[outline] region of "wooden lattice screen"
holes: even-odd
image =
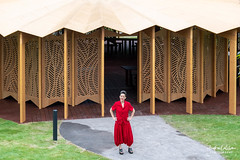
[[[225,85],[227,85],[225,81],[226,81],[226,77],[225,79],[226,73],[226,64],[225,66],[227,56],[226,55],[228,54],[227,49],[227,39],[219,36],[217,36],[217,42],[216,59],[216,86],[217,92],[220,88],[220,90],[225,91]]]
[[[141,61],[142,65],[142,101],[144,101],[150,98],[150,46],[151,44],[150,40],[151,30],[149,29],[142,31],[142,62]]]
[[[171,82],[170,80],[171,86],[171,101],[184,97],[186,97],[186,38],[183,36],[179,34],[175,33],[171,33],[171,72],[170,70],[171,76]]]
[[[42,89],[43,94],[42,101],[43,99],[42,106],[43,108],[56,102],[64,102],[64,44],[63,35],[58,36],[50,35],[42,39],[42,83],[43,91]],[[71,37],[68,36],[68,90],[68,103],[71,104],[71,72]]]
[[[92,33],[87,35],[86,35],[78,33],[79,34],[75,34],[75,88],[75,104],[78,104],[88,99],[89,99],[95,102],[100,103],[99,87],[100,69],[100,37],[100,30],[97,30]]]
[[[155,46],[156,58],[155,79],[155,95],[157,99],[161,100],[166,102],[167,100],[167,85],[166,87],[167,81],[167,30],[163,29],[162,29],[157,32],[156,31],[155,40]]]
[[[212,33],[208,32],[204,32],[204,58],[203,62],[204,70],[204,85],[203,92],[204,98],[208,93],[208,95],[213,96],[213,91],[212,93],[213,85],[212,87],[213,83],[213,40],[214,38]]]
[[[31,100],[35,105],[39,106],[39,67],[38,60],[39,62],[38,47],[38,40],[36,37],[35,39],[31,39],[26,42],[25,45],[25,74],[26,80],[25,78],[26,84],[26,91],[25,89],[26,97],[26,101]]]
[[[11,96],[15,99],[18,100],[18,34],[16,33],[14,34],[13,34],[3,38],[3,46],[2,65],[1,67],[2,71],[2,79],[3,89],[2,94],[3,98],[5,98],[9,96]]]

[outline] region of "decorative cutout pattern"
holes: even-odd
[[[10,96],[11,96],[17,100],[19,98],[17,97],[18,91],[18,36],[16,35],[10,35],[10,36],[3,38],[3,80],[3,98]]]
[[[143,95],[143,101],[144,101],[150,98],[150,67],[150,42],[151,44],[150,40],[150,36],[145,32],[146,31],[142,32],[142,79]]]
[[[98,35],[94,37],[90,35],[88,36],[84,35],[84,36],[80,34],[80,35],[76,36],[75,41],[75,57],[76,74],[77,81],[76,86],[76,95],[79,103],[87,99],[90,99],[96,102],[100,101],[99,100],[99,60],[100,40]]]
[[[203,63],[204,67],[204,95],[208,95],[212,96],[212,88],[213,78],[212,74],[213,70],[213,34],[212,34],[208,32],[204,32],[204,65]]]
[[[25,91],[27,96],[37,97],[38,99],[39,95],[39,87],[38,89],[39,84],[38,59],[38,41],[36,40],[34,41],[30,41],[26,42],[25,47],[25,67],[26,85],[26,91]]]
[[[183,97],[185,97],[186,89],[186,39],[178,34],[174,33],[172,33],[171,36],[171,100],[174,100]]]
[[[227,42],[225,38],[218,36],[217,37],[217,42],[216,59],[216,86],[221,86],[225,84],[225,58],[227,53],[225,52],[227,52],[226,48],[226,44]]]

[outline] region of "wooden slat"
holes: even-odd
[[[3,63],[2,59],[3,53],[3,38],[0,34],[0,99],[4,98],[2,96],[2,90],[3,92],[2,86],[3,88],[2,81],[2,77],[3,79],[2,75],[3,71],[2,73]]]
[[[67,119],[68,117],[68,50],[67,46],[68,48],[67,43],[67,29],[64,29],[64,119]]]
[[[216,75],[217,77],[216,72],[216,51],[217,47],[216,40],[216,34],[214,34],[213,43],[213,75],[212,73],[213,78],[211,79],[213,80],[212,84],[213,82],[212,87],[212,93],[213,97],[216,97]]]
[[[151,70],[150,75],[151,82],[150,87],[150,112],[151,114],[155,114],[155,57],[156,59],[155,54],[155,27],[152,27],[151,30],[151,36],[150,57],[150,66]]]
[[[225,80],[224,83],[225,81],[224,87],[225,85],[224,89],[224,92],[228,93],[228,57],[229,59],[228,54],[228,40],[227,38],[225,45]]]
[[[19,59],[20,57],[19,62],[19,78],[20,76],[19,81],[20,79],[19,85],[19,89],[20,93],[19,97],[20,101],[20,123],[22,123],[26,121],[26,112],[25,95],[25,43],[23,39],[23,34],[24,33],[20,32],[19,37]]]
[[[169,30],[167,32],[167,102],[170,103],[171,101],[171,39],[170,34],[171,34]]]
[[[42,107],[42,38],[39,37],[38,40],[38,49],[39,55],[38,59],[39,59],[38,63],[39,61],[38,65],[39,69],[38,67],[39,75],[39,109],[43,108]]]
[[[100,96],[101,112],[101,116],[104,117],[104,27],[101,28],[100,41],[101,48],[100,57],[100,82],[99,80],[100,84]]]
[[[137,95],[137,99],[138,103],[142,103],[142,32],[141,30],[138,34],[138,62],[137,60],[138,65],[137,69],[138,73],[137,77],[138,76],[137,84],[138,86]]]
[[[200,103],[203,103],[204,101],[204,92],[203,94],[204,90],[204,32],[202,29],[200,32]]]
[[[72,106],[75,106],[75,39],[74,35],[75,37],[74,31],[72,31],[72,82],[71,80],[72,84]]]
[[[186,112],[190,114],[192,114],[192,76],[193,64],[192,59],[193,61],[193,29],[192,27],[188,29],[187,30],[186,34],[187,44],[187,63],[186,70],[187,76],[185,77],[187,77],[186,94]]]

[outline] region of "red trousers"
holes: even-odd
[[[114,137],[115,145],[118,146],[123,143],[129,146],[131,146],[133,143],[133,136],[131,126],[129,122],[130,121],[124,121],[120,122],[116,121],[115,123],[114,132]]]

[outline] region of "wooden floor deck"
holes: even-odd
[[[120,90],[124,89],[128,92],[127,99],[132,104],[136,111],[135,115],[150,115],[149,100],[142,103],[141,104],[137,103],[137,93],[136,88],[127,86],[125,84],[125,74],[124,70],[119,66],[124,65],[136,65],[136,61],[115,60],[111,59],[112,60],[106,60],[105,65],[105,116],[109,117],[110,115],[109,110],[115,101],[119,100],[119,94]],[[203,104],[193,103],[193,114],[219,114],[228,115],[228,93],[218,92],[216,98],[210,97],[206,97]],[[63,119],[64,115],[63,111],[64,107],[63,103],[56,103],[43,109],[39,109],[31,102],[26,102],[26,122],[47,121],[52,120],[53,115],[52,111],[57,108],[58,112],[58,119]],[[94,118],[101,117],[101,110],[100,105],[91,101],[86,101],[82,103],[73,107],[69,105],[69,119]],[[183,98],[170,103],[169,104],[158,100],[156,100],[156,114],[162,115],[171,114],[186,114],[186,106],[185,99]],[[9,97],[0,101],[0,118],[11,120],[19,123],[19,104],[13,98]],[[237,98],[237,115],[240,115],[240,98]],[[238,96],[240,95],[240,88],[238,88]]]

